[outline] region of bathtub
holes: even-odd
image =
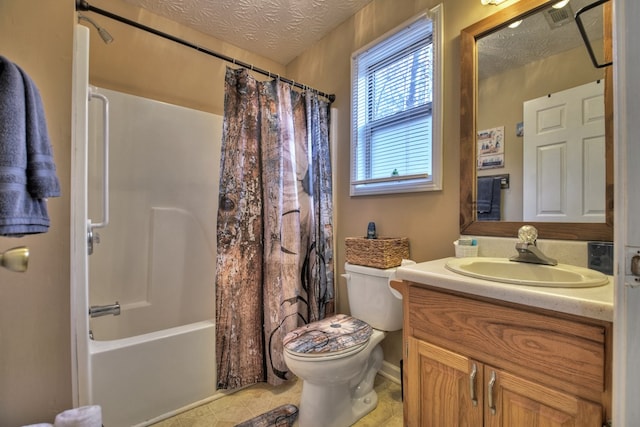
[[[216,394],[215,329],[215,293],[216,223],[219,159],[219,146],[210,142],[220,140],[222,117],[206,113],[114,91],[96,88],[109,99],[111,113],[110,128],[110,220],[107,226],[99,229],[100,238],[88,260],[88,301],[91,308],[120,303],[120,314],[89,318],[88,350],[88,403],[102,406],[104,426],[124,427],[147,425],[211,398]],[[90,125],[88,161],[88,218],[99,218],[102,206],[101,152],[100,147],[100,104],[91,104],[89,111]]]
[[[103,424],[110,427],[145,426],[215,398],[216,373],[215,368],[215,324],[212,319],[137,336],[113,340],[101,341],[99,336],[94,336],[89,345],[92,386],[91,401],[109,403],[103,407]]]
[[[215,308],[216,221],[222,122],[221,116],[102,88],[88,88],[88,30],[77,25],[74,76],[75,110],[75,132],[72,162],[72,298],[73,358],[72,381],[74,406],[101,405],[105,427],[146,426],[225,394],[216,391]],[[105,174],[102,135],[105,116],[101,102],[86,101],[94,90],[108,98],[110,118],[109,173]],[[98,229],[100,240],[94,242],[92,254],[88,256],[87,225],[105,217],[105,192],[109,201],[109,223]],[[90,307],[110,305],[120,303],[120,314],[89,318]],[[108,174],[109,192],[105,185]]]

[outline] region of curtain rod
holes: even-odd
[[[291,85],[304,90],[310,90],[327,99],[332,103],[335,101],[335,94],[327,94],[278,75],[233,58],[210,50],[185,40],[144,25],[107,11],[90,5],[86,0],[76,0],[76,11],[87,11],[94,12],[120,22],[137,28],[156,35],[199,51],[258,73],[271,77],[275,77],[284,82]]]

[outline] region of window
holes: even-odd
[[[352,55],[352,122],[351,159],[351,196],[362,195],[441,190],[442,114],[441,81],[442,77],[441,42],[442,4],[427,13],[423,14],[404,24]]]

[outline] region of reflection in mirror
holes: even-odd
[[[563,91],[594,82],[603,81],[596,89],[604,87],[604,70],[592,66],[573,18],[575,11],[585,6],[589,0],[572,0],[560,8],[548,6],[516,22],[517,26],[507,26],[480,38],[476,41],[478,66],[477,141],[477,220],[588,222],[604,222],[605,199],[604,152],[604,101],[602,91],[589,96],[591,111],[587,130],[578,124],[582,103]],[[538,131],[535,115],[524,116],[524,104],[534,101],[541,114],[548,124]],[[493,191],[492,179],[484,178],[509,173],[510,185],[501,191]],[[582,166],[590,168],[588,186],[582,185],[582,180],[572,178],[582,175]],[[587,158],[582,155],[580,147],[584,140],[590,145]],[[602,27],[601,21],[589,21],[587,28]],[[580,165],[582,158],[593,159],[591,163]],[[592,99],[597,99],[600,108],[594,111],[595,103]],[[574,201],[566,198],[571,195],[575,196]],[[574,96],[583,96],[583,90]],[[590,203],[583,207],[583,200]],[[589,196],[583,199],[581,193]]]
[[[500,236],[515,236],[522,221],[538,223],[541,238],[612,240],[612,175],[611,140],[612,114],[610,94],[611,68],[599,69],[593,66],[573,17],[576,12],[593,0],[572,0],[561,9],[551,7],[555,2],[540,0],[522,0],[461,31],[461,233]],[[589,122],[599,123],[590,136],[583,138],[579,132],[562,131],[554,135],[548,130],[567,126],[567,107],[557,108],[577,90],[589,105]],[[611,13],[601,7],[585,22],[591,34],[606,34]],[[610,56],[610,38],[599,37],[597,48]],[[575,88],[591,87],[596,93],[585,95]],[[589,195],[586,206],[577,207],[575,201],[584,199],[584,194]],[[576,208],[577,216],[566,217],[571,208]],[[569,167],[567,160],[577,160],[588,158]],[[576,111],[582,111],[583,101],[576,101]],[[575,199],[562,198],[567,194],[579,194]],[[573,147],[583,147],[587,147],[578,154]],[[568,189],[578,184],[586,189]],[[589,173],[583,173],[584,166],[589,168]],[[507,26],[518,21],[519,26]],[[529,112],[525,118],[525,104]],[[545,132],[536,132],[545,126]]]
[[[585,24],[600,20],[602,19],[602,15],[599,9],[604,4],[612,0],[596,0],[588,5],[587,5],[578,10],[575,15],[575,20],[593,64],[597,68],[604,68],[613,64],[612,58],[607,58],[607,52],[602,41],[602,30],[597,26],[591,27]],[[595,27],[595,33],[592,32]]]

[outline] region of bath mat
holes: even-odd
[[[291,427],[298,416],[298,409],[295,405],[287,404],[278,407],[270,411],[236,425],[235,427]]]

